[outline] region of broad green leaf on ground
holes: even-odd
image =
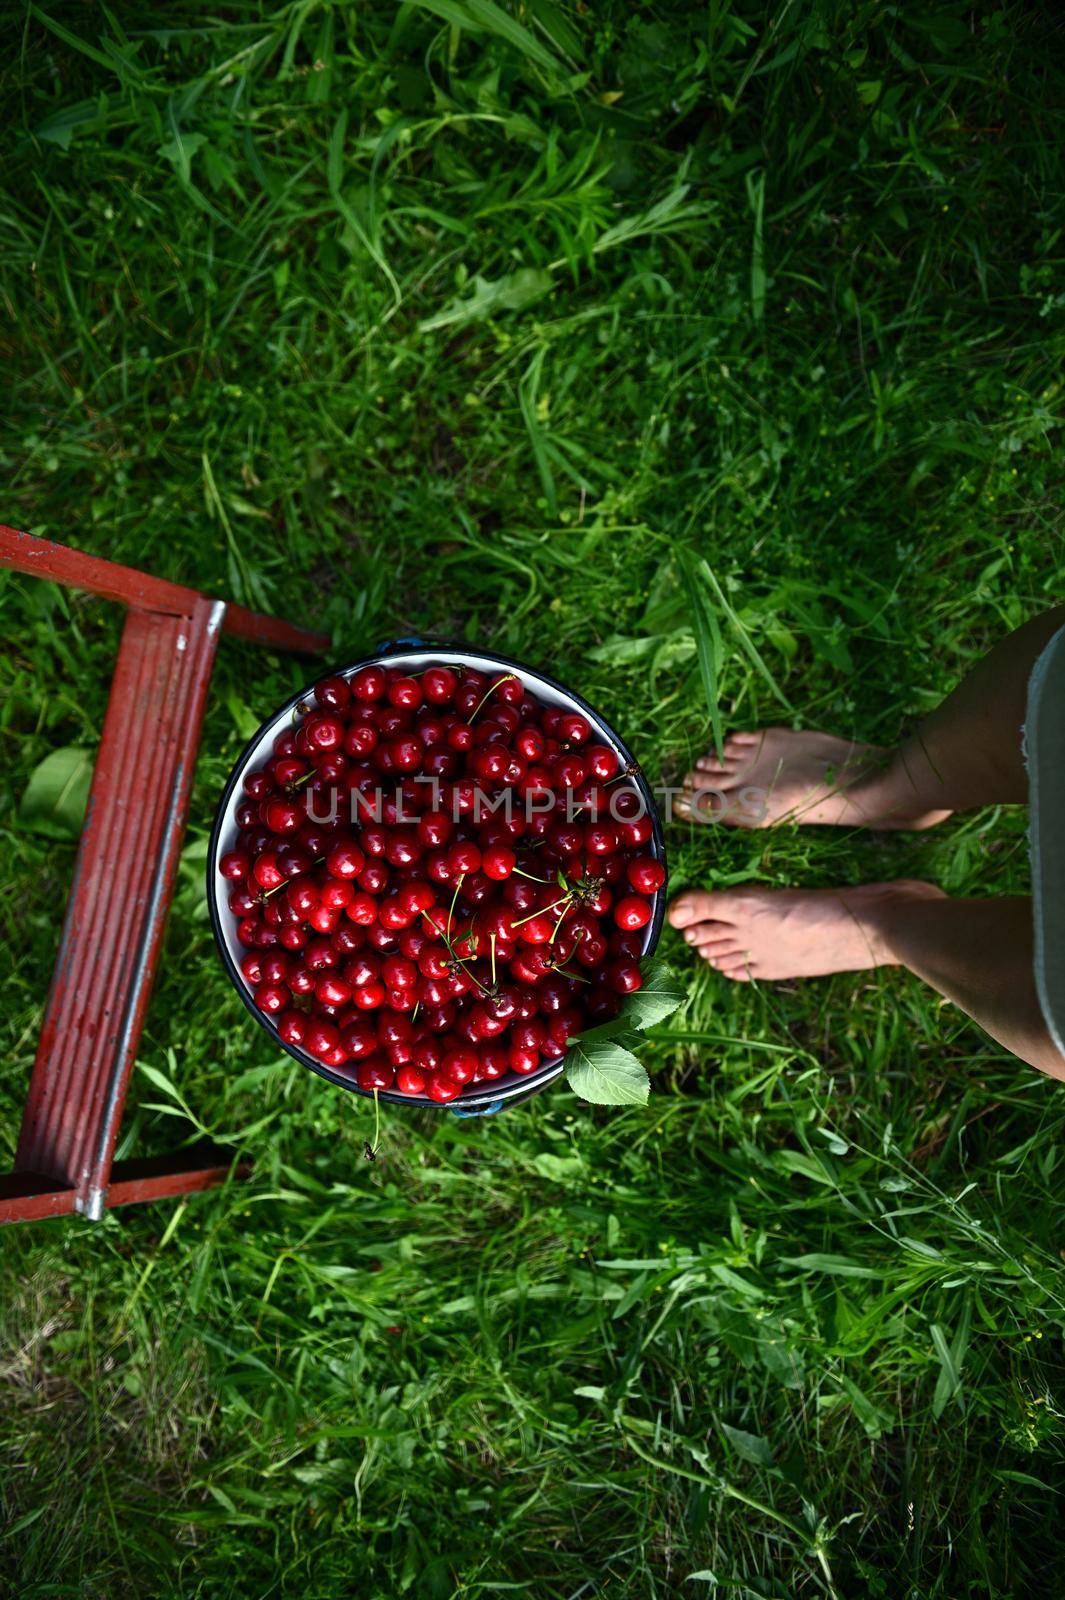
[[[653,958],[643,965],[644,982],[641,989],[625,998],[620,1012],[628,1026],[639,1029],[646,1029],[656,1025],[672,1014],[686,999],[686,989],[662,958]]]
[[[27,828],[53,838],[66,840],[78,838],[82,828],[93,771],[93,751],[70,745],[52,752],[37,766],[23,795],[19,810],[20,819]]]
[[[645,1104],[648,1100],[650,1084],[646,1070],[633,1054],[615,1041],[590,1042],[579,1040],[571,1044],[567,1057],[566,1075],[571,1088],[582,1098],[595,1104]]]
[[[520,310],[542,297],[554,286],[550,271],[533,268],[521,268],[494,281],[476,275],[471,281],[472,293],[453,300],[439,312],[419,323],[419,330],[424,332],[448,326],[460,326],[485,319],[499,312]]]
[[[765,1438],[731,1426],[722,1422],[719,1426],[740,1458],[752,1464],[767,1467],[773,1467],[775,1463],[772,1448]]]

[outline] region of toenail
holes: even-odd
[[[684,936],[688,943],[694,943],[696,939],[696,933],[692,930],[688,930]]]

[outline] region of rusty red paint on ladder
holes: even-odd
[[[187,615],[203,596],[193,590],[0,524],[0,566],[84,590],[106,598],[154,612]],[[321,654],[330,648],[328,637],[227,602],[224,626],[227,633],[267,646],[296,653]]]
[[[206,697],[219,634],[223,627],[265,645],[301,651],[324,649],[325,638],[77,552],[0,527],[0,563],[130,603],[111,690],[64,927],[24,1113],[14,1174],[0,1180],[0,1223],[79,1211],[97,1218],[106,1206],[190,1192],[221,1182],[231,1166],[225,1151],[190,1160],[187,1152],[164,1162],[111,1164],[129,1076],[139,1040],[174,883]]]

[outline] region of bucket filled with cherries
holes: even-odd
[[[216,816],[208,862],[208,902],[216,938],[231,979],[253,1015],[288,1054],[334,1083],[381,1099],[478,1111],[529,1096],[560,1076],[572,1041],[606,1031],[641,988],[662,925],[666,874],[661,830],[649,786],[620,737],[583,699],[534,669],[489,653],[420,645],[390,648],[371,659],[323,676],[269,719],[249,742],[230,777]]]

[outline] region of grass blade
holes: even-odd
[[[719,699],[719,672],[722,659],[722,641],[718,622],[699,583],[694,559],[686,552],[678,552],[678,563],[688,598],[692,625],[695,637],[699,668],[707,703],[715,749],[720,760],[723,755],[723,731]]]

